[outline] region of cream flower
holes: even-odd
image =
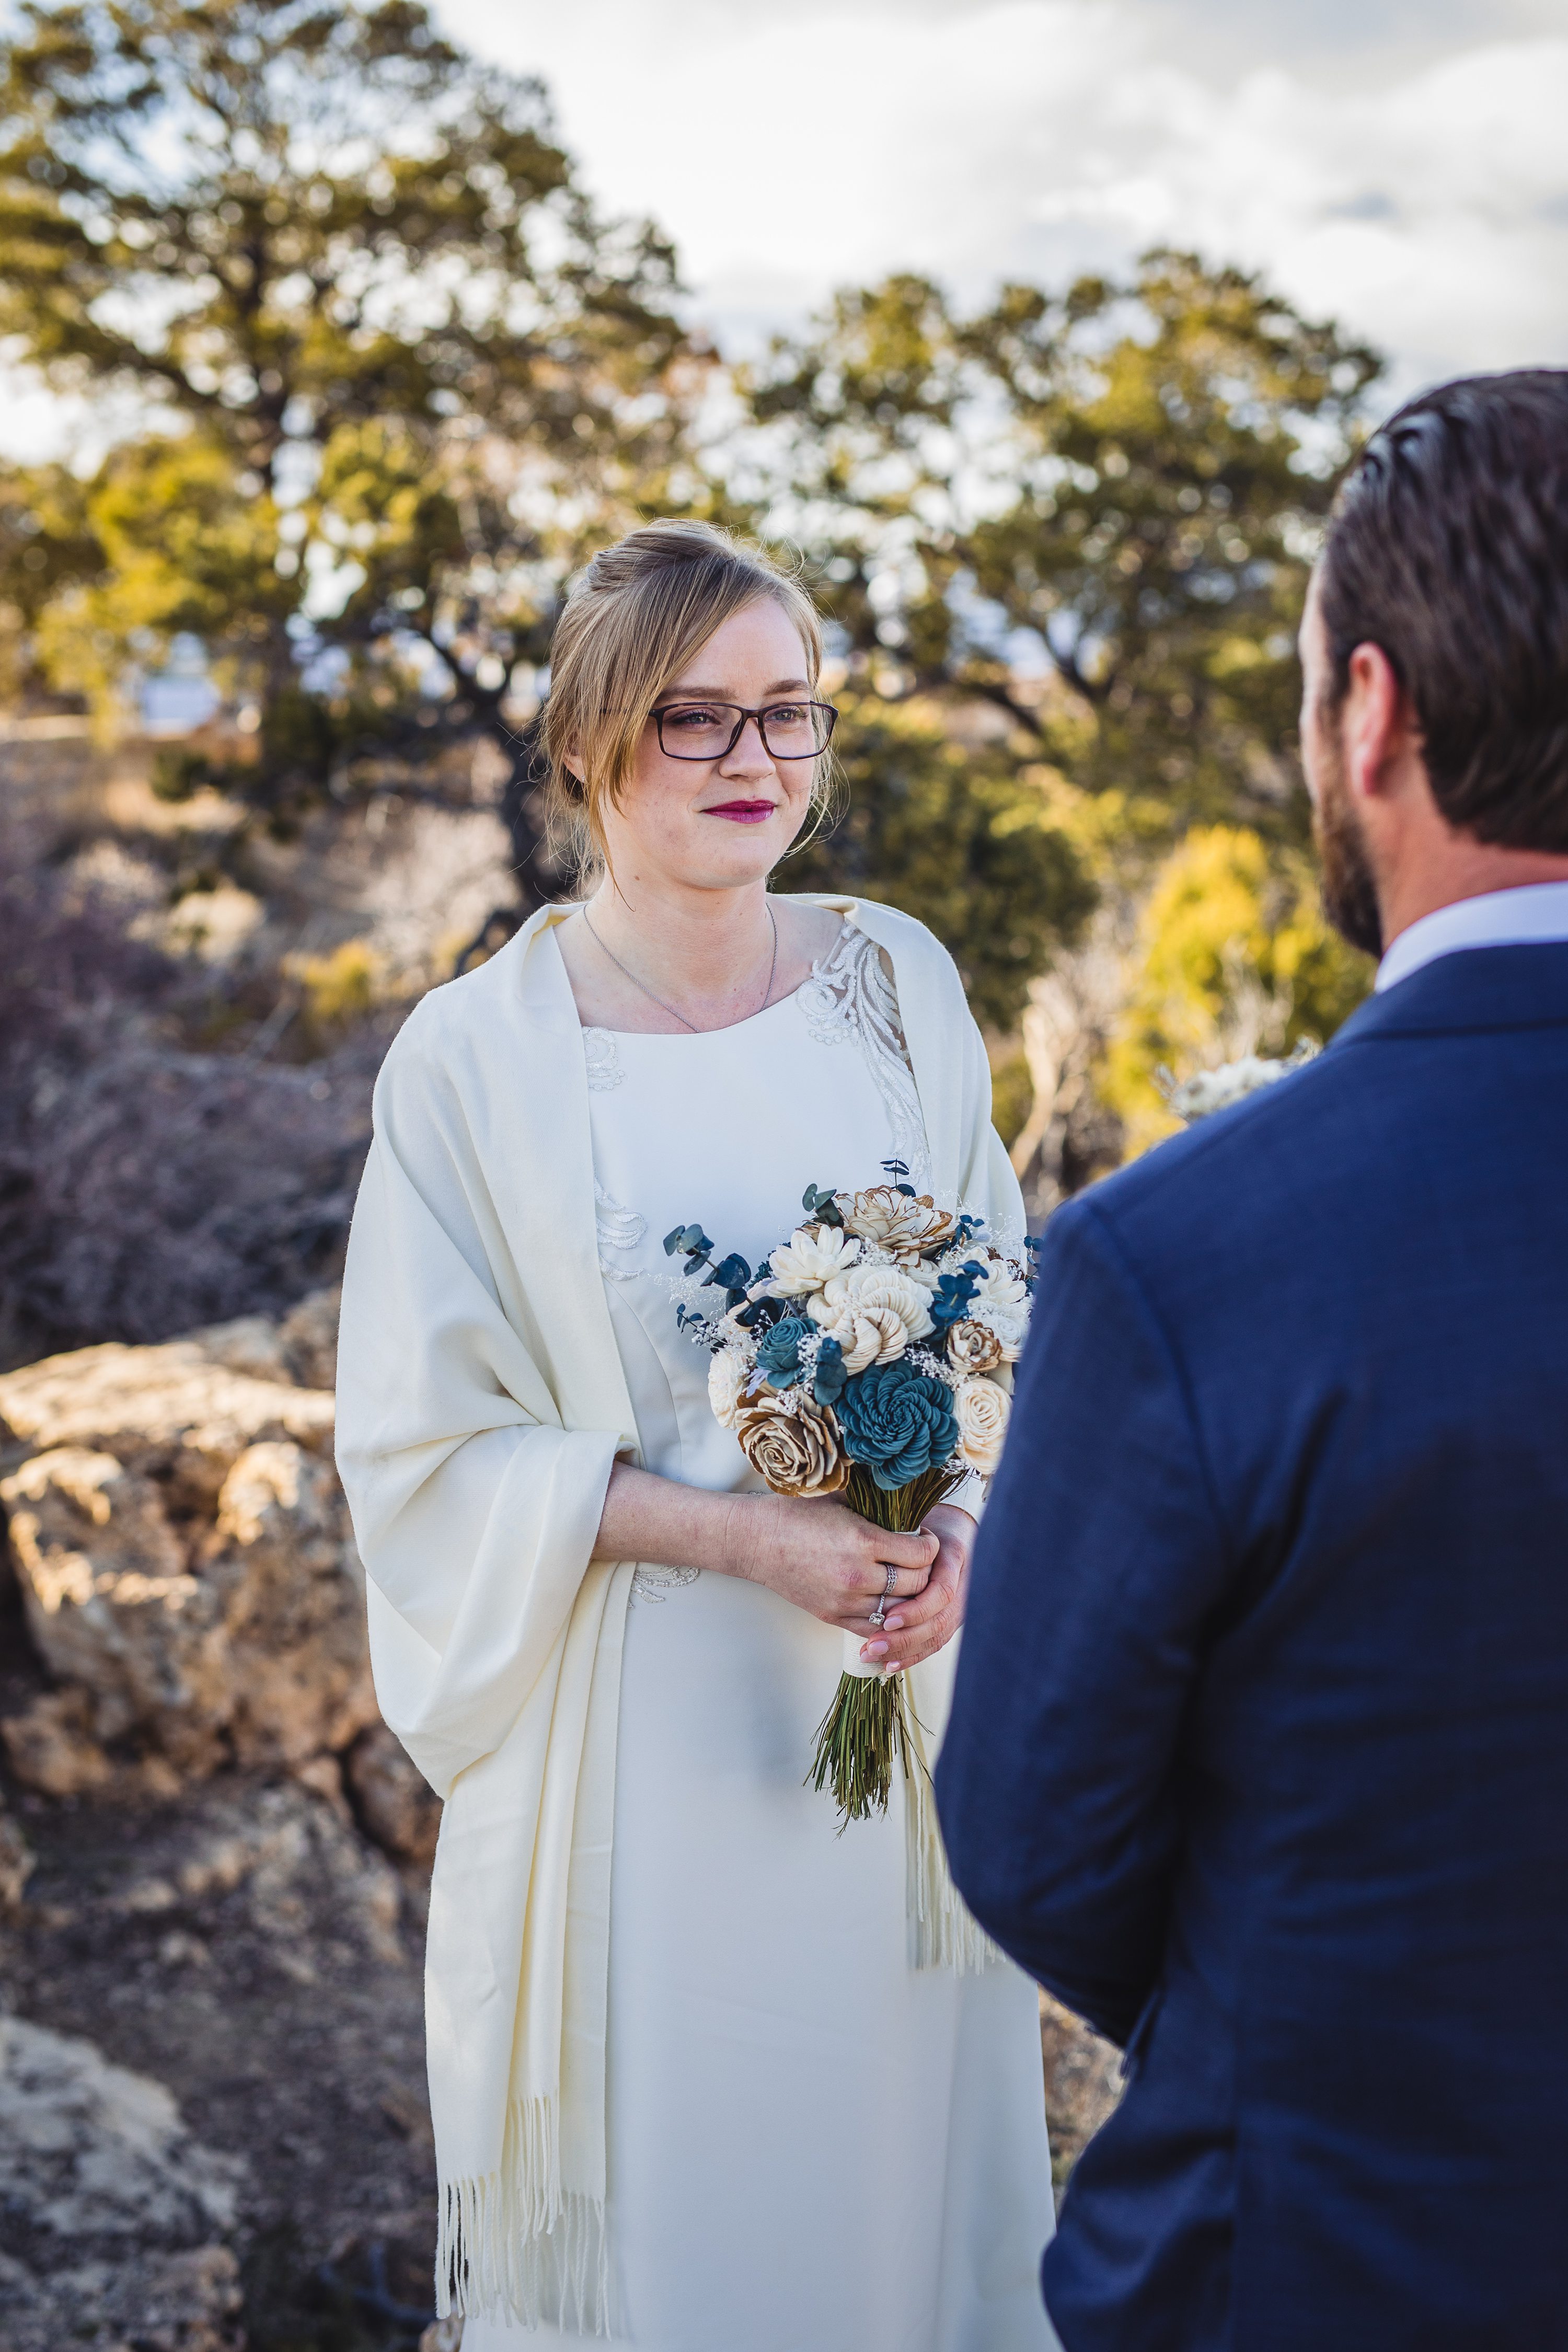
[[[748,1376],[748,1368],[745,1359],[738,1349],[727,1347],[716,1351],[711,1359],[708,1379],[708,1391],[710,1406],[716,1419],[723,1428],[731,1428],[735,1425]]]
[[[1002,1341],[991,1328],[966,1318],[953,1325],[949,1331],[947,1348],[949,1360],[957,1372],[976,1374],[994,1371],[1003,1362]]]
[[[796,1297],[816,1293],[833,1277],[843,1273],[859,1258],[861,1243],[837,1228],[824,1225],[812,1225],[795,1230],[788,1244],[774,1248],[771,1253],[768,1287],[775,1297]]]
[[[896,1309],[887,1306],[870,1307],[858,1310],[847,1306],[829,1321],[816,1314],[821,1301],[814,1297],[809,1303],[808,1311],[821,1324],[825,1338],[834,1339],[842,1350],[845,1371],[853,1375],[876,1363],[889,1361],[903,1354],[908,1344],[908,1329]]]
[[[871,1245],[903,1260],[912,1259],[943,1243],[954,1229],[955,1218],[951,1213],[937,1209],[931,1195],[910,1196],[889,1184],[869,1188],[849,1196],[837,1195],[847,1230],[866,1239]]]
[[[928,1290],[898,1266],[861,1265],[829,1279],[806,1309],[812,1319],[826,1324],[846,1310],[860,1312],[885,1307],[892,1308],[905,1325],[910,1339],[926,1337],[932,1328]]]
[[[1030,1312],[1029,1296],[1024,1281],[1006,1260],[990,1260],[969,1307],[969,1318],[993,1330],[1001,1344],[1004,1361],[1016,1362],[1021,1351]]]
[[[858,1266],[832,1278],[807,1303],[807,1315],[842,1349],[847,1370],[854,1374],[873,1363],[889,1361],[902,1355],[910,1341],[928,1335],[932,1328],[927,1292],[896,1266]]]
[[[985,1476],[993,1475],[999,1463],[1011,1409],[1010,1398],[996,1381],[981,1374],[962,1380],[955,1390],[953,1408],[960,1430],[959,1454],[969,1467]]]
[[[837,1426],[830,1409],[817,1407],[804,1390],[798,1388],[762,1400],[740,1412],[736,1424],[737,1438],[747,1459],[772,1491],[789,1496],[830,1494],[841,1490],[847,1482],[850,1465],[840,1446]]]

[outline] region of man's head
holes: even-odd
[[[1411,402],[1375,435],[1341,490],[1311,587],[1302,629],[1304,757],[1322,857],[1327,910],[1348,938],[1372,952],[1431,906],[1520,882],[1568,877],[1568,372],[1541,370],[1450,383]]]

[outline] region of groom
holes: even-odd
[[[1018,1961],[1125,2050],[1125,2099],[1081,2158],[1042,2272],[1047,2309],[1068,2352],[1558,2352],[1568,2344],[1568,373],[1535,372],[1451,384],[1412,402],[1370,444],[1339,499],[1302,623],[1304,753],[1332,919],[1381,960],[1376,992],[1313,1065],[1155,1151],[1061,1210],[1049,1225],[1008,1449],[984,1525],[938,1792],[955,1879],[981,1921]]]

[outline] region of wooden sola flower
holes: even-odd
[[[795,1389],[779,1395],[770,1394],[740,1412],[734,1424],[737,1439],[749,1462],[773,1491],[788,1496],[824,1495],[840,1492],[847,1483],[850,1465],[840,1445],[837,1423],[831,1410],[817,1406],[803,1390]]]
[[[938,1209],[930,1195],[916,1195],[908,1188],[890,1183],[837,1197],[846,1232],[901,1260],[922,1260],[942,1247],[954,1232],[957,1220],[954,1213]]]

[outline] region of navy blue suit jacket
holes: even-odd
[[[1006,1454],[984,1523],[938,1796],[955,1879],[980,1919],[1025,1968],[1127,2050],[1128,2092],[1075,2172],[1043,2273],[1047,2306],[1068,2352],[1558,2352],[1568,2344],[1568,945],[1454,952],[1370,1003],[1303,1072],[1167,1144],[1058,1211],[1048,1228]]]

